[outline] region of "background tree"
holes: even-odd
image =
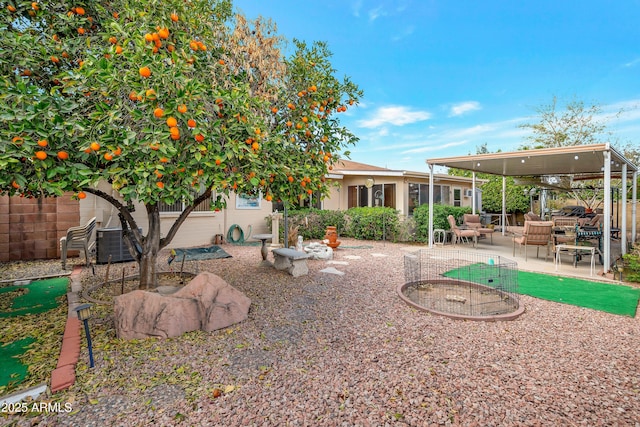
[[[493,212],[497,213],[502,212],[502,176],[481,173],[477,173],[476,178],[488,181],[481,186],[482,194],[482,209],[486,212]],[[529,197],[524,194],[522,186],[516,185],[512,177],[507,177],[506,184],[506,208],[508,213],[526,212],[530,210],[530,202]],[[472,171],[449,168],[448,174],[456,176],[472,177]],[[476,154],[486,154],[490,153],[485,143],[476,148]]]
[[[333,102],[357,102],[359,90],[349,82],[341,84],[333,77],[327,51],[298,49],[291,63],[306,55],[322,66],[315,74],[281,59],[278,47],[279,38],[273,34],[264,35],[262,21],[256,21],[253,31],[243,17],[236,18],[236,31],[231,24],[231,3],[223,0],[163,1],[122,0],[106,2],[17,2],[3,10],[0,49],[11,54],[0,58],[1,82],[6,95],[0,98],[0,134],[4,142],[0,154],[0,193],[40,197],[72,191],[81,199],[87,191],[108,201],[118,210],[126,241],[139,264],[142,288],[155,283],[156,258],[159,250],[168,245],[190,212],[216,191],[215,207],[223,207],[229,192],[265,194],[266,199],[300,197],[306,186],[325,187],[322,177],[340,152],[356,139],[327,112],[322,119],[306,114],[305,140],[285,136],[278,102],[294,103],[287,91],[294,82],[320,101],[333,97]],[[163,239],[160,235],[159,203],[183,202],[186,207]],[[131,212],[134,200],[144,204],[148,221],[148,232],[143,236]],[[118,194],[118,198],[95,187],[97,182],[107,181]],[[294,104],[297,109],[305,95]]]
[[[532,134],[524,138],[529,142],[523,143],[520,148],[525,149],[547,148],[598,143],[611,136],[611,132],[607,131],[606,120],[603,116],[601,107],[597,104],[587,105],[581,100],[568,101],[562,110],[558,107],[558,99],[555,95],[550,104],[539,106],[536,110],[539,119],[537,123],[520,124],[520,128],[531,130]],[[617,116],[623,111],[619,111],[616,115]]]

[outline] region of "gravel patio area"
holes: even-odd
[[[35,417],[15,416],[1,420],[20,426],[140,426],[144,425],[229,426],[377,426],[390,425],[423,426],[440,425],[493,426],[640,426],[640,320],[522,296],[527,311],[515,321],[490,323],[452,320],[412,309],[397,297],[396,287],[404,282],[403,255],[419,246],[342,239],[342,246],[335,252],[334,263],[309,261],[309,275],[296,278],[262,265],[259,246],[221,245],[233,258],[187,262],[190,271],[212,271],[253,300],[247,321],[210,334],[199,333],[153,343],[162,356],[153,360],[134,360],[118,351],[116,339],[110,348],[94,350],[96,366],[90,374],[81,371],[68,395],[73,397],[71,413],[43,413]],[[46,271],[60,269],[58,261],[25,263],[20,274],[42,275]],[[179,379],[185,371],[198,380],[196,399],[189,399],[189,387]],[[148,378],[165,378],[152,387],[131,387],[132,383],[147,384]],[[0,264],[2,280],[14,274]],[[319,272],[331,266],[345,275]],[[86,267],[82,273],[85,280],[94,280]],[[97,278],[104,274],[105,266],[96,266]],[[123,265],[111,265],[115,278]],[[81,361],[88,358],[84,341]]]

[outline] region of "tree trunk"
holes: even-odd
[[[139,262],[140,272],[140,289],[144,289],[155,288],[157,284],[156,270],[158,253],[160,249],[160,220],[157,206],[147,206],[148,220],[148,224],[149,228],[146,237],[143,238],[142,246],[142,251]]]

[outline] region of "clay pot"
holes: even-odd
[[[335,226],[327,226],[324,239],[328,241],[327,246],[331,247],[333,249],[337,248],[340,244],[341,242],[337,240],[338,238],[337,230]]]

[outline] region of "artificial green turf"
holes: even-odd
[[[29,314],[37,314],[59,306],[58,297],[66,295],[69,282],[68,278],[64,277],[62,278],[57,278],[34,281],[26,285],[7,286],[0,289],[0,294],[4,293],[13,292],[21,288],[25,288],[27,292],[14,298],[9,309],[0,311],[0,318],[14,317]]]
[[[640,296],[640,289],[628,286],[584,280],[580,279],[556,276],[530,272],[518,271],[518,286],[514,291],[520,294],[532,296],[537,298],[589,308],[615,314],[635,317],[636,310]],[[494,287],[501,286],[498,266],[491,266],[484,264],[472,264],[472,265],[448,271],[444,275],[448,277],[471,281]],[[490,273],[495,270],[495,274]]]
[[[19,383],[27,376],[28,366],[22,363],[18,356],[23,354],[35,340],[33,337],[27,337],[22,339],[5,344],[0,343],[0,360],[3,360],[0,364],[0,386],[6,386],[11,383]]]

